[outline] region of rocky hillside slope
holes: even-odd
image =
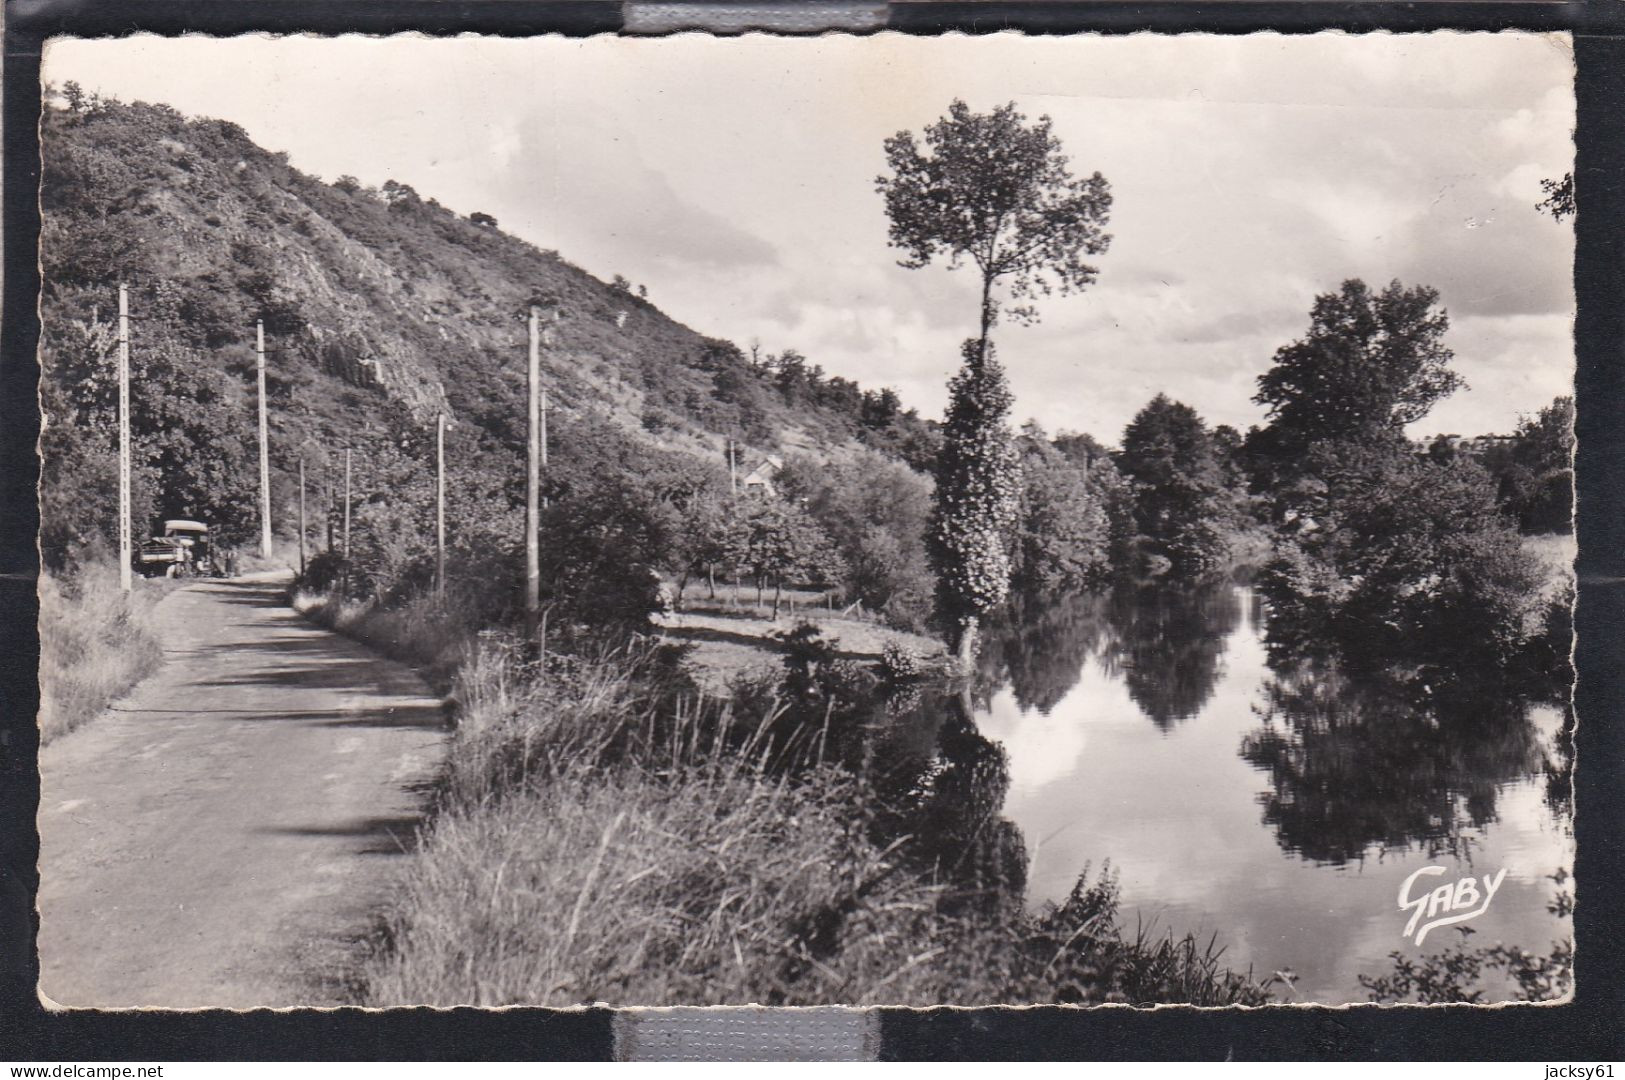
[[[844,379],[821,380],[753,364],[740,349],[679,324],[621,283],[604,283],[560,257],[507,234],[485,214],[461,217],[398,181],[370,191],[343,177],[332,185],[299,172],[228,121],[186,118],[166,106],[89,100],[70,86],[63,106],[48,108],[43,121],[44,398],[49,420],[84,426],[109,407],[105,377],[118,282],[131,289],[134,361],[150,387],[169,379],[183,400],[172,418],[146,417],[156,446],[167,423],[202,424],[193,441],[251,438],[254,325],[262,319],[268,332],[273,458],[278,490],[285,490],[299,455],[338,446],[402,413],[426,425],[438,411],[478,428],[494,445],[517,453],[522,442],[527,305],[540,298],[555,300],[565,314],[542,364],[552,404],[565,415],[596,415],[655,444],[721,458],[726,438],[742,440],[755,458],[774,450],[847,461],[873,451],[922,460],[932,432],[916,417],[898,411],[895,396],[866,392]],[[148,484],[173,487],[164,462],[185,457],[185,447],[158,447]]]

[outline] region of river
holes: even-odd
[[[1388,974],[1394,950],[1415,957],[1462,943],[1474,948],[1500,942],[1544,955],[1572,935],[1568,918],[1549,909],[1573,860],[1563,780],[1553,778],[1563,714],[1556,706],[1489,699],[1477,705],[1432,707],[1432,687],[1397,689],[1380,675],[1348,676],[1331,666],[1271,659],[1266,641],[1269,613],[1250,589],[1226,583],[1199,589],[1123,588],[1108,597],[1080,597],[1020,612],[987,642],[974,721],[981,734],[1004,749],[1009,774],[1002,812],[1026,842],[1028,905],[1064,900],[1085,867],[1109,862],[1121,881],[1123,922],[1219,937],[1229,966],[1263,976],[1287,970],[1295,977],[1281,1000],[1336,1003],[1367,1000],[1357,976]],[[1414,872],[1435,865],[1445,872],[1419,877],[1415,894],[1463,878],[1506,873],[1486,912],[1459,925],[1431,930],[1421,948],[1403,935],[1409,913],[1399,908],[1401,886]]]

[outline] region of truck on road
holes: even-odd
[[[186,519],[171,519],[163,522],[163,533],[142,542],[136,557],[138,570],[147,577],[228,576],[235,561],[229,551],[221,551],[212,543],[208,524]]]

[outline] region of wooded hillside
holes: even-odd
[[[726,439],[740,440],[751,465],[769,450],[849,462],[875,451],[923,465],[931,456],[934,432],[887,391],[875,392],[823,373],[794,351],[754,361],[732,343],[707,337],[671,319],[619,277],[610,284],[511,235],[482,212],[461,217],[399,181],[373,191],[343,177],[330,184],[302,173],[227,121],[186,118],[167,106],[100,101],[69,85],[43,118],[43,401],[46,414],[45,538],[48,560],[113,528],[101,505],[111,490],[115,396],[112,369],[118,283],[131,289],[137,519],[182,513],[204,516],[238,538],[254,529],[254,331],[263,319],[268,337],[274,515],[287,522],[298,459],[325,473],[337,449],[368,437],[392,439],[446,411],[467,451],[489,456],[492,471],[522,460],[525,311],[534,299],[554,299],[565,314],[543,363],[552,406],[562,418],[613,425],[642,442],[723,462]]]

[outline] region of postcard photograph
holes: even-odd
[[[40,994],[61,1007],[445,1006],[1543,1004],[1573,994],[1573,64],[1568,34],[493,37],[54,38],[42,64]]]

